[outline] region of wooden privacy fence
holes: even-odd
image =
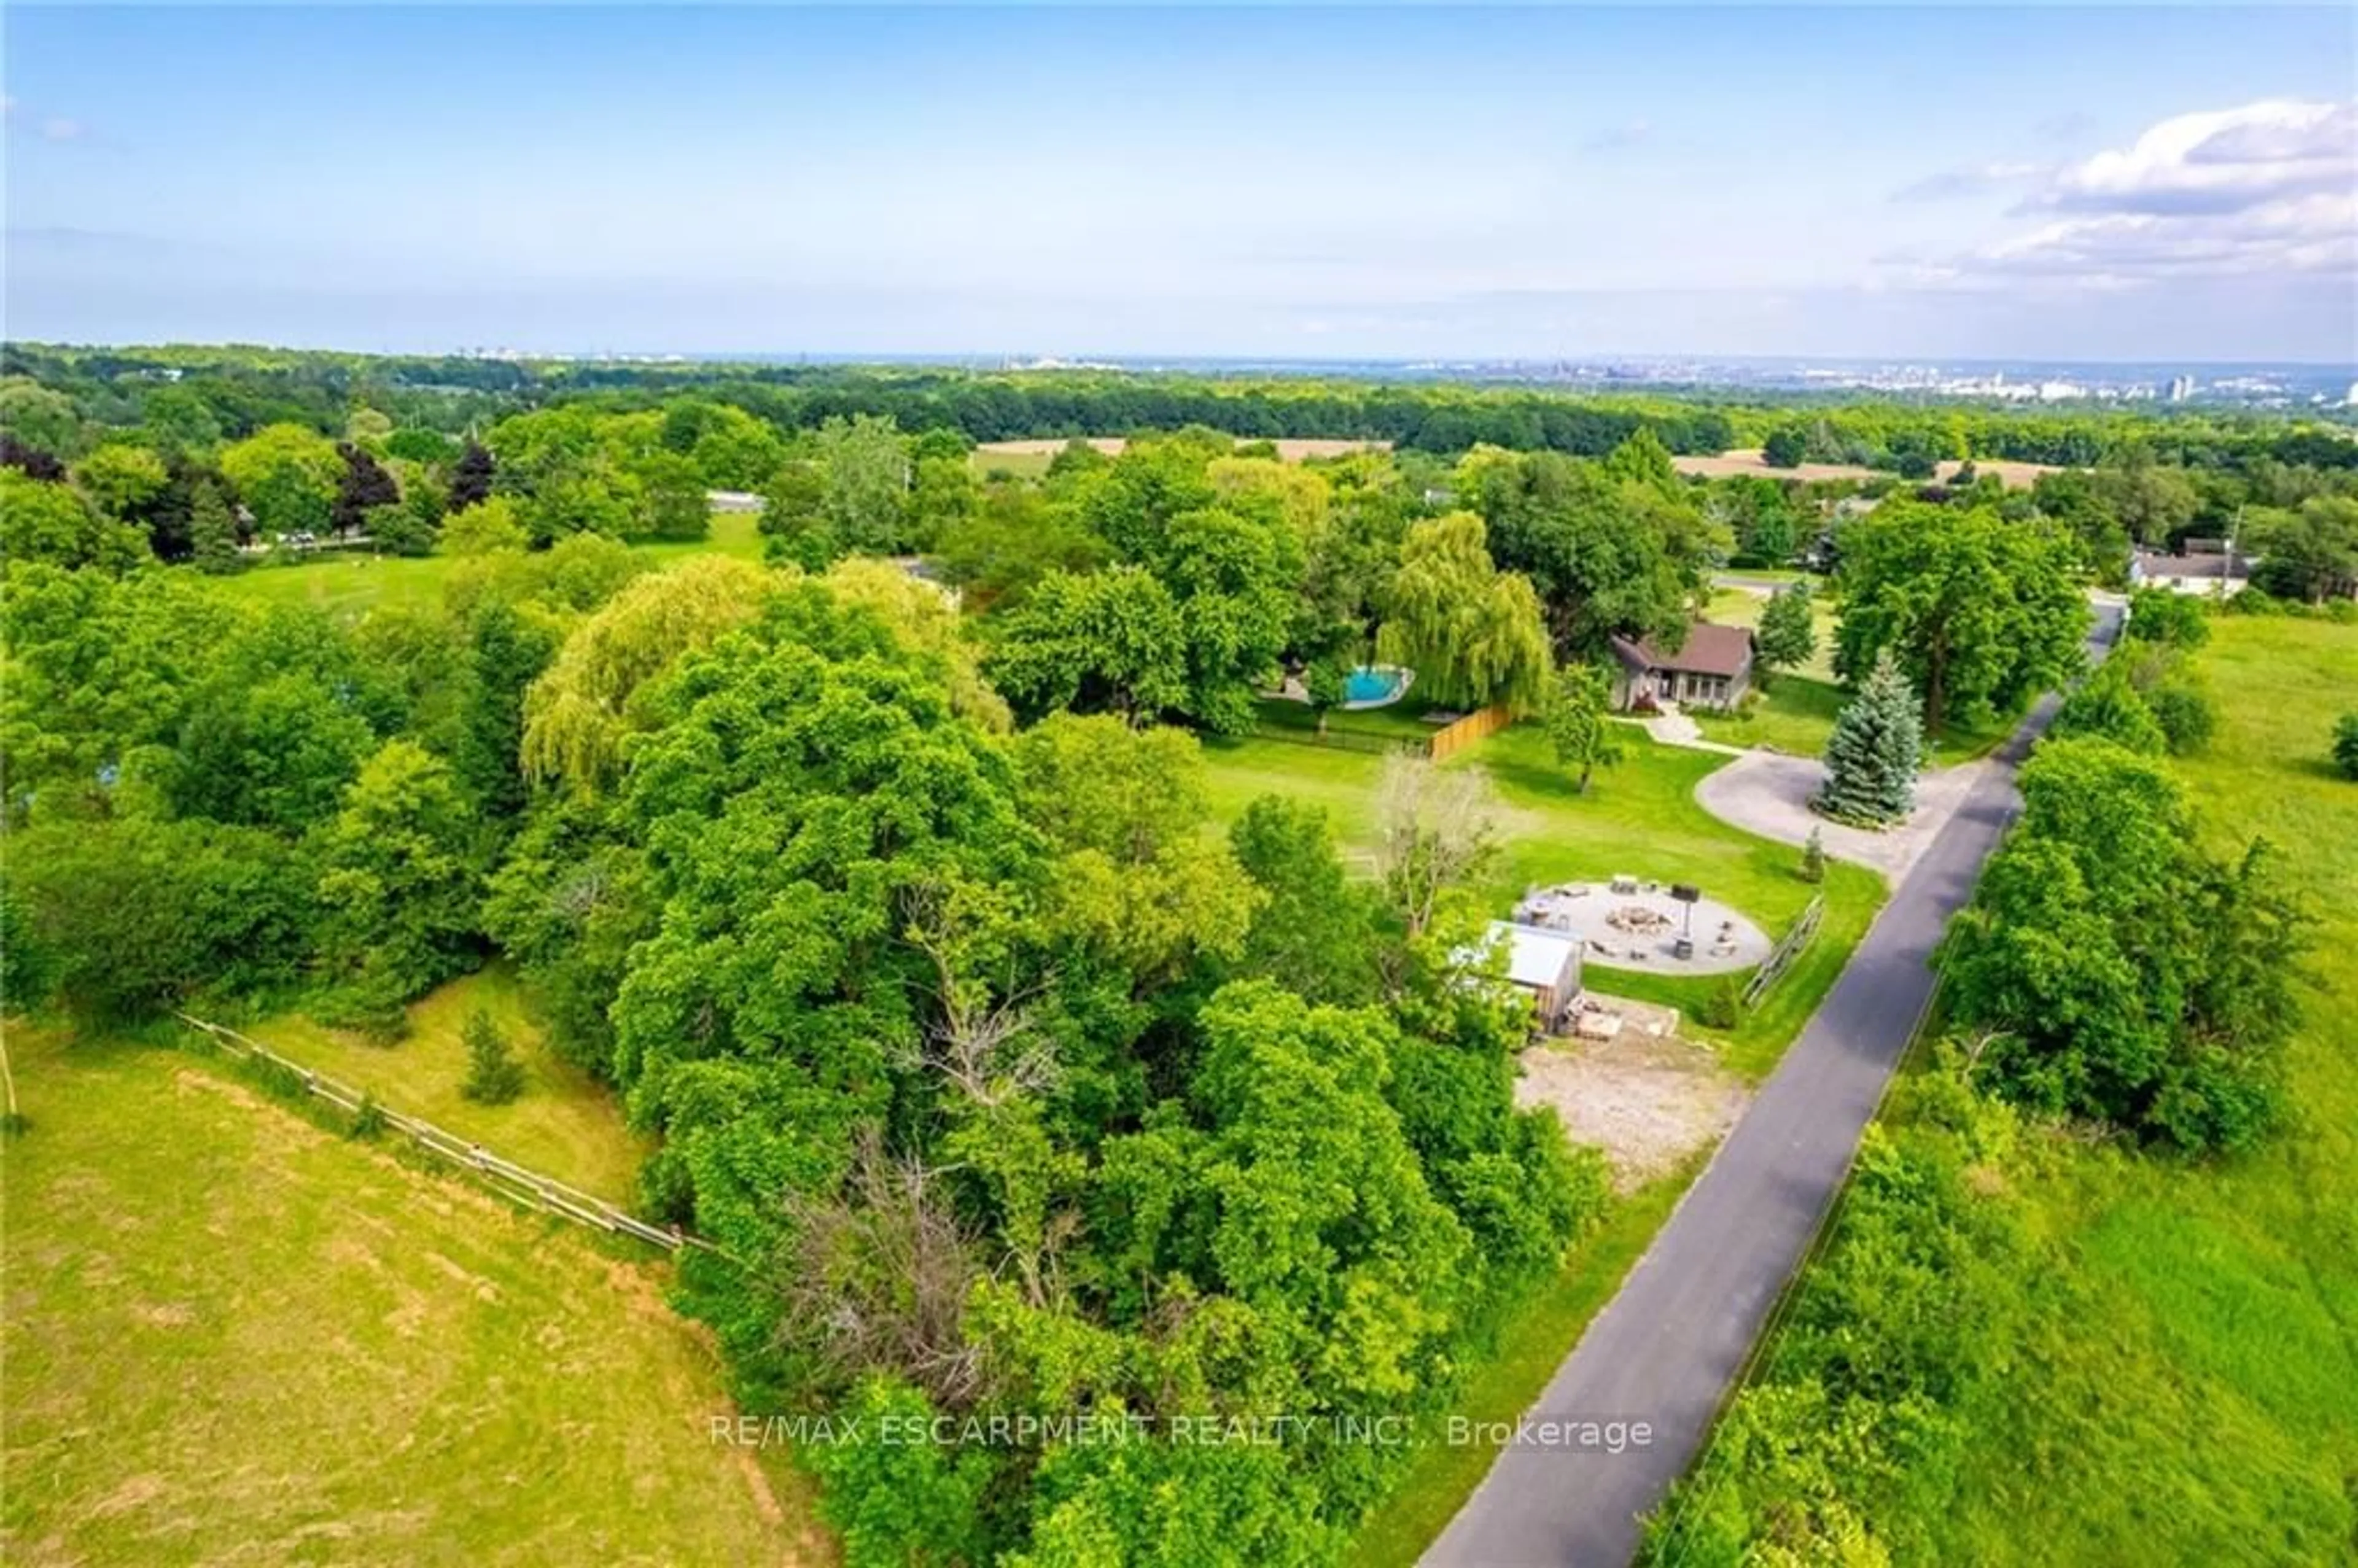
[[[426,1121],[384,1108],[362,1092],[284,1056],[234,1030],[182,1012],[175,1014],[183,1023],[204,1033],[235,1057],[265,1063],[290,1076],[307,1092],[357,1115],[365,1103],[391,1129],[402,1134],[427,1154],[481,1179],[495,1191],[524,1205],[611,1234],[627,1235],[671,1252],[688,1246],[720,1255],[710,1243],[676,1228],[654,1226],[602,1199],[494,1155],[486,1149]]]
[[[1824,900],[1821,894],[1813,898],[1760,965],[1745,989],[1742,1000],[1747,1009],[1752,1007],[1812,939],[1823,917]]]
[[[1428,742],[1428,756],[1437,762],[1506,728],[1513,720],[1510,712],[1502,705],[1493,705],[1469,714],[1434,733]]]

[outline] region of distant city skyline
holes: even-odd
[[[226,340],[416,353],[493,344],[529,352],[1578,361],[1693,357],[2346,364],[2358,357],[2358,22],[2349,9],[1073,10],[11,8],[6,64],[6,332],[16,339],[110,342]]]

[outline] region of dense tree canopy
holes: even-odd
[[[1948,968],[1960,1020],[1993,1032],[1984,1063],[2005,1093],[2040,1108],[2098,1117],[2192,1150],[2248,1145],[2277,1114],[2273,1060],[2297,1017],[2294,963],[2307,922],[2284,889],[2268,846],[2257,840],[2237,860],[2216,860],[2201,848],[2195,820],[2167,765],[2094,736],[2047,741],[2021,774],[2025,810],[2014,836],[1985,869],[1974,903],[1952,934]]]
[[[1890,503],[1841,530],[1842,566],[1836,581],[1842,606],[1833,662],[1842,679],[1858,683],[1887,649],[1921,696],[1926,722],[1936,731],[1955,718],[2011,712],[2038,692],[2058,684],[2077,666],[2089,618],[2068,544],[2055,528],[2039,522],[2009,523],[1994,512]]]

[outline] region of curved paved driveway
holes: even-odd
[[[1830,856],[1880,870],[1895,884],[1903,880],[1991,766],[1987,760],[1963,763],[1924,775],[1918,783],[1916,809],[1905,824],[1879,832],[1842,826],[1816,815],[1807,804],[1823,787],[1826,769],[1819,759],[1754,750],[1703,778],[1693,792],[1698,802],[1714,816],[1758,836],[1800,846],[1817,829]]]
[[[1791,1276],[1845,1176],[1857,1142],[1932,995],[1931,951],[2017,810],[2013,772],[2050,718],[2057,699],[2045,698],[1973,784],[1903,880],[1816,1014],[1614,1297],[1555,1374],[1531,1412],[1531,1439],[1507,1446],[1480,1487],[1424,1557],[1428,1564],[1619,1566],[1635,1554],[1643,1516],[1656,1506],[1696,1454],[1779,1294]],[[1615,1452],[1586,1438],[1578,1422],[1647,1422],[1650,1441]],[[2117,607],[2101,605],[2091,649],[2101,655],[2120,623]]]

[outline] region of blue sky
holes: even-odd
[[[1724,354],[2347,360],[2358,353],[2358,111],[2352,108],[2358,25],[2348,9],[1030,9],[10,8],[5,15],[7,330],[15,337],[124,341],[227,339],[378,349],[1347,356]]]

